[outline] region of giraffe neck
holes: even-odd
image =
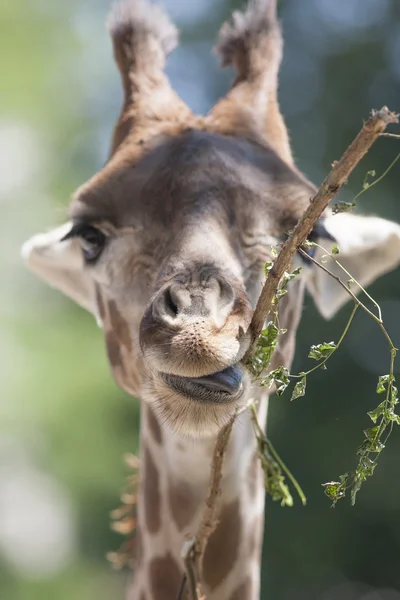
[[[183,438],[160,425],[150,407],[143,402],[141,424],[141,470],[138,503],[138,557],[133,583],[129,595],[129,600],[177,600],[183,569],[181,550],[184,540],[193,538],[199,525],[208,488],[211,460],[216,439],[196,440]],[[264,507],[264,488],[262,472],[256,453],[255,439],[250,418],[247,413],[242,413],[234,424],[226,456],[220,503],[219,524],[210,538],[204,558],[204,578],[208,600],[258,600]],[[260,422],[265,422],[267,402],[266,396],[260,404]]]

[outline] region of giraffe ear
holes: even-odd
[[[22,248],[22,256],[28,268],[52,287],[62,292],[91,313],[95,314],[94,284],[85,269],[81,250],[78,240],[73,238],[63,240],[70,231],[73,223],[68,222],[46,233],[36,235],[25,242]]]
[[[323,221],[328,235],[335,239],[340,252],[337,259],[350,274],[356,280],[365,288],[377,278],[398,266],[400,262],[400,225],[387,220],[376,217],[368,217],[345,213],[329,216]],[[313,297],[317,307],[322,316],[329,320],[350,299],[350,295],[329,275],[315,265],[309,269],[307,276],[307,287]],[[329,259],[324,265],[345,283],[351,278],[333,261]],[[329,251],[332,247],[332,242],[320,238],[319,243]],[[314,257],[320,262],[324,253],[318,247]],[[360,291],[357,285],[353,284],[350,289],[357,295]]]

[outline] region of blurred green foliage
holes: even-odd
[[[117,506],[126,473],[122,458],[124,452],[137,450],[138,402],[118,390],[110,377],[102,337],[92,318],[60,295],[48,289],[22,268],[18,247],[29,235],[61,221],[70,193],[104,164],[111,130],[122,94],[103,23],[110,3],[105,0],[18,0],[0,4],[2,93],[0,97],[2,174],[0,181],[0,266],[2,273],[0,301],[0,596],[8,600],[76,600],[122,598],[125,575],[114,574],[104,556],[119,545],[121,539],[109,529],[109,511]],[[400,439],[395,431],[372,479],[364,486],[354,509],[342,504],[332,511],[320,485],[355,465],[354,451],[368,422],[366,412],[374,407],[377,375],[383,373],[388,362],[387,349],[378,329],[363,314],[357,314],[348,337],[329,363],[328,372],[317,371],[308,383],[306,396],[290,404],[285,397],[271,400],[268,435],[303,487],[308,499],[307,507],[282,508],[268,500],[263,565],[263,598],[284,600],[351,599],[366,597],[369,587],[400,589],[400,572],[396,561],[400,551],[400,481],[397,476]],[[281,103],[288,124],[298,165],[318,184],[352,139],[371,108],[386,104],[393,110],[400,109],[400,3],[396,0],[282,0],[280,7],[286,43],[281,82]],[[23,447],[31,468],[51,475],[71,502],[76,539],[73,553],[63,567],[43,576],[22,569],[2,544],[2,483],[8,479],[9,448]],[[176,88],[193,109],[204,112],[225,91],[232,74],[220,72],[210,52],[220,21],[241,4],[238,0],[194,1],[189,7],[183,0],[164,0],[183,30],[183,45],[171,58],[167,69]],[[294,372],[304,371],[308,347],[325,339],[336,339],[345,326],[351,306],[342,309],[336,319],[325,323],[308,298],[299,332]],[[400,280],[398,271],[383,277],[369,289],[382,307],[385,321],[395,344],[400,345]],[[358,205],[362,209],[400,222],[398,195],[399,172],[398,165],[377,187],[364,195]],[[346,202],[361,188],[367,170],[374,169],[379,177],[400,149],[398,140],[382,139],[375,145],[340,196]],[[376,592],[376,599],[390,597]]]

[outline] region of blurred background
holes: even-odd
[[[127,472],[122,454],[137,451],[138,402],[117,389],[109,374],[101,333],[89,315],[30,275],[21,264],[20,245],[30,235],[62,222],[70,194],[105,163],[111,130],[120,107],[121,90],[104,24],[110,0],[9,0],[0,4],[0,22],[2,90],[0,97],[0,276],[0,597],[9,600],[106,600],[122,598],[127,573],[115,573],[104,557],[123,541],[110,528],[109,512],[117,506]],[[353,468],[363,429],[370,426],[366,413],[379,403],[375,391],[377,376],[388,372],[388,349],[376,324],[359,313],[339,353],[329,363],[328,372],[318,371],[309,379],[307,396],[290,405],[288,397],[271,400],[269,434],[308,496],[308,507],[282,508],[268,500],[263,565],[263,600],[400,600],[400,431],[395,430],[371,480],[365,484],[353,509],[344,501],[333,510],[320,485]],[[299,167],[318,185],[353,138],[371,109],[387,104],[392,110],[400,110],[400,2],[396,0],[282,0],[280,7],[286,45],[279,93]],[[165,5],[182,30],[181,46],[170,58],[167,71],[177,91],[195,112],[205,112],[226,91],[233,73],[221,72],[211,50],[220,24],[241,0],[165,0]],[[351,308],[347,305],[331,323],[322,320],[308,297],[299,333],[294,370],[304,369],[310,344],[338,339]],[[358,203],[361,209],[400,222],[399,167],[395,167],[377,187],[366,193]],[[398,270],[379,279],[369,290],[381,305],[389,331],[400,348],[400,278]],[[346,201],[361,189],[366,172],[374,168],[379,176],[400,151],[398,139],[380,139],[341,194]]]

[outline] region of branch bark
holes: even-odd
[[[187,581],[189,582],[190,600],[199,600],[206,599],[204,592],[202,583],[203,579],[203,560],[208,540],[218,524],[218,500],[221,493],[221,484],[223,472],[223,465],[230,436],[235,418],[233,418],[229,423],[222,428],[218,435],[212,458],[211,469],[208,492],[202,519],[196,535],[189,545],[184,545],[183,554],[187,572]],[[193,574],[196,580],[196,589],[190,584],[193,579]]]
[[[331,199],[335,197],[343,184],[347,181],[348,177],[376,140],[385,130],[387,125],[398,122],[398,116],[390,111],[386,106],[378,111],[373,110],[370,117],[364,124],[362,129],[343,155],[340,160],[335,163],[332,170],[322,183],[316,195],[311,199],[310,204],[283,246],[269,273],[257,303],[249,329],[251,337],[251,343],[244,359],[244,363],[250,357],[272,306],[272,302],[282,277],[289,268],[291,261],[297,250],[306,240],[315,224],[328,205]]]

